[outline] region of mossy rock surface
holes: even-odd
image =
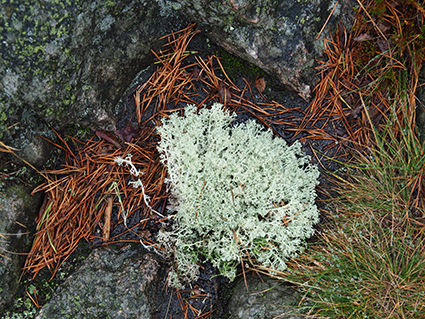
[[[158,262],[153,255],[144,253],[141,247],[127,246],[120,249],[109,247],[94,250],[74,274],[69,277],[59,288],[49,303],[43,307],[36,318],[58,318],[62,319],[67,318],[75,319],[80,318],[90,319],[105,318],[140,318],[147,319],[154,318],[149,302],[156,293],[160,293],[161,286],[159,284],[163,274]]]
[[[296,319],[306,318],[297,309],[302,297],[294,288],[291,284],[281,281],[275,280],[271,278],[262,278],[247,276],[246,282],[242,279],[236,284],[229,306],[229,311],[231,318],[240,319],[269,318]]]
[[[153,56],[149,50],[159,47],[157,39],[173,30],[178,30],[188,24],[179,15],[179,10],[169,10],[153,0],[133,1],[96,1],[2,1],[0,5],[0,40],[3,44],[0,48],[0,138],[7,139],[12,147],[17,138],[15,130],[22,128],[34,130],[45,121],[56,129],[65,128],[76,123],[93,128],[99,127],[114,128],[116,115],[115,106],[121,95],[137,73],[152,62]],[[38,117],[34,122],[34,115]]]

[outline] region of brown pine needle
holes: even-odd
[[[37,232],[32,249],[29,254],[24,269],[32,271],[34,277],[42,268],[47,267],[54,275],[59,267],[75,249],[82,238],[90,242],[94,237],[93,231],[96,227],[100,227],[103,219],[103,240],[107,241],[112,230],[112,207],[120,207],[119,197],[127,211],[127,217],[131,217],[145,203],[141,199],[141,191],[128,185],[126,179],[129,173],[114,163],[114,159],[118,156],[124,156],[131,152],[135,163],[145,175],[149,177],[149,185],[146,189],[147,193],[152,196],[152,205],[164,199],[163,172],[164,168],[160,165],[155,143],[151,130],[142,130],[142,135],[139,140],[141,144],[128,143],[127,149],[118,149],[109,146],[103,141],[90,141],[74,154],[64,139],[60,139],[64,144],[63,149],[67,151],[66,164],[60,169],[45,172],[49,179],[33,191],[45,191],[47,200],[37,219]],[[114,182],[118,186],[118,194],[114,193],[112,186]]]

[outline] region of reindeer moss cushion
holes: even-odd
[[[174,113],[157,128],[161,138],[158,148],[169,175],[166,181],[176,210],[174,229],[170,232],[161,232],[157,239],[164,246],[175,247],[174,254],[180,278],[190,282],[196,279],[198,270],[196,263],[200,254],[204,255],[219,269],[221,274],[233,279],[236,274],[236,267],[248,254],[253,262],[278,271],[285,271],[287,257],[294,257],[303,247],[303,241],[314,233],[313,225],[318,222],[318,212],[315,202],[315,189],[319,173],[316,167],[310,164],[308,156],[304,155],[298,142],[290,146],[281,138],[275,138],[270,130],[266,130],[254,121],[232,125],[236,116],[223,109],[222,105],[217,103],[208,108],[202,109],[197,112],[195,107],[190,105],[186,108],[184,117]]]

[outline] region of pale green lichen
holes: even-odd
[[[172,203],[176,212],[173,231],[161,231],[156,240],[171,252],[175,245],[174,254],[179,278],[189,282],[194,281],[198,273],[198,255],[203,254],[218,268],[221,274],[231,279],[236,276],[236,266],[248,255],[257,263],[281,272],[287,268],[285,261],[290,257],[294,257],[304,247],[303,241],[314,233],[313,225],[318,222],[318,212],[315,202],[315,189],[319,173],[316,167],[310,164],[308,157],[304,155],[298,142],[289,147],[283,139],[275,138],[270,130],[266,131],[253,120],[230,127],[236,116],[223,110],[221,105],[216,103],[209,109],[202,109],[197,113],[194,106],[188,106],[185,111],[185,116],[179,116],[175,113],[171,114],[169,119],[164,119],[161,127],[157,128],[161,138],[158,148],[169,175],[167,181]],[[172,272],[172,285],[178,285],[177,274]]]

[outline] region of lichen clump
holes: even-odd
[[[236,267],[247,255],[253,262],[281,272],[287,268],[285,261],[290,257],[295,257],[304,246],[303,241],[314,233],[313,225],[318,222],[318,212],[315,202],[317,180],[319,173],[316,167],[310,164],[309,159],[301,150],[301,145],[297,142],[290,146],[281,138],[274,138],[271,130],[267,131],[253,120],[240,124],[231,125],[237,116],[223,109],[221,104],[215,103],[210,109],[204,108],[197,112],[195,107],[190,105],[186,108],[184,117],[173,113],[157,129],[161,137],[158,148],[169,175],[166,181],[176,211],[174,229],[169,232],[161,231],[156,240],[165,247],[173,247],[178,273],[173,273],[172,284],[176,285],[177,279],[190,282],[196,279],[199,269],[197,265],[199,254],[203,255],[217,267],[222,275],[226,276],[232,280],[236,275]]]

